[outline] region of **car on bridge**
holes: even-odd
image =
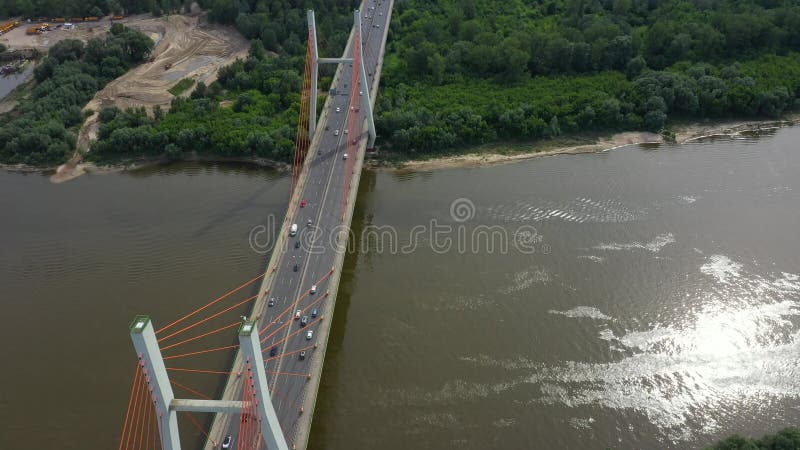
[[[298,309],[295,314],[294,320],[296,320],[300,319],[302,311]]]
[[[274,298],[270,298],[268,302],[268,307],[273,307],[275,304],[275,300]]]
[[[230,449],[231,447],[232,441],[232,437],[233,436],[230,435],[226,436],[221,445],[221,448],[224,449]]]
[[[299,360],[304,360],[306,356],[306,351],[304,350],[300,352],[299,356]]]
[[[300,326],[303,327],[307,325],[308,323],[308,319],[309,319],[307,315],[304,315],[301,320],[300,322]]]
[[[337,129],[338,130],[334,130],[334,135],[337,136],[339,135],[339,130]]]
[[[317,285],[312,285],[311,289],[310,290],[310,294],[315,294],[317,290]]]
[[[311,340],[313,337],[313,330],[309,330],[306,335],[306,340]]]
[[[270,352],[270,356],[273,357],[277,355],[278,350],[278,346],[275,346],[271,348]]]
[[[306,201],[305,199],[301,201],[300,206],[302,208],[304,208],[307,204],[307,199]]]

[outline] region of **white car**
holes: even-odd
[[[363,91],[359,91],[359,95],[363,96]]]
[[[336,107],[335,111],[338,112],[342,111],[341,110],[341,109],[340,107]]]
[[[311,340],[313,337],[313,330],[309,330],[306,335],[306,339],[309,340]]]
[[[221,447],[223,449],[230,449],[231,447],[232,441],[232,437],[233,436],[229,435],[223,440]]]
[[[348,157],[348,154],[346,153],[343,154],[343,158],[345,161]]]
[[[345,129],[344,132],[345,135],[348,134],[348,129]]]
[[[310,290],[310,294],[315,294],[317,290],[317,286],[316,285],[312,285],[311,289]]]
[[[338,129],[334,131],[334,135],[337,136],[339,135],[339,131]]]
[[[296,310],[296,311],[295,315],[294,320],[299,320],[301,316],[301,310]]]

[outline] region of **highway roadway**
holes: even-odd
[[[306,201],[305,206],[296,205],[288,210],[295,211],[288,224],[297,224],[298,235],[284,240],[284,247],[272,250],[282,252],[268,295],[270,305],[260,320],[259,329],[271,324],[261,337],[270,336],[263,344],[266,371],[270,384],[274,407],[290,448],[297,439],[297,434],[309,431],[296,429],[301,409],[309,389],[317,389],[306,377],[290,374],[309,374],[311,363],[325,354],[314,345],[325,346],[327,342],[317,342],[317,331],[322,320],[330,320],[330,298],[326,293],[333,277],[339,277],[339,273],[332,274],[337,250],[334,246],[343,215],[342,208],[346,185],[359,152],[355,151],[345,159],[347,139],[367,140],[367,134],[363,127],[364,112],[350,111],[352,67],[349,63],[343,67],[337,84],[331,87],[338,94],[332,97],[317,126],[317,134],[322,133],[315,148],[309,149],[308,175],[300,193],[292,197],[292,202]],[[364,64],[370,86],[362,91],[372,92],[388,17],[389,0],[366,0],[361,7]],[[232,449],[237,447],[240,416],[234,415],[229,422],[227,434],[233,435]],[[349,114],[358,114],[357,127],[360,131],[356,137],[345,133],[349,122]],[[294,317],[297,310],[301,310],[301,316],[308,316],[308,324],[303,327]],[[305,359],[300,359],[300,351],[305,351]],[[281,229],[280,233],[289,233],[290,229]],[[316,284],[316,294],[309,293]],[[270,353],[274,347],[276,354],[273,358]],[[312,318],[312,312],[316,308],[317,316]],[[310,330],[314,335],[309,339],[307,334]],[[352,51],[345,57],[352,58]]]

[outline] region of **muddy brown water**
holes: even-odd
[[[761,134],[710,139],[682,146],[632,146],[603,153],[553,157],[494,167],[415,172],[364,172],[354,221],[355,246],[346,260],[310,443],[312,449],[501,448],[696,448],[732,433],[761,434],[799,423],[800,415],[800,244],[796,238],[800,217],[800,128],[787,128]],[[289,196],[286,176],[243,166],[180,164],[124,173],[87,176],[56,186],[43,175],[0,172],[0,301],[4,307],[0,375],[0,448],[116,448],[135,360],[126,327],[135,314],[148,313],[162,325],[257,274],[268,257],[251,249],[251,229],[283,214]],[[212,397],[220,379],[207,375],[182,374],[175,379]],[[225,370],[226,355],[182,360],[181,366]],[[184,445],[193,449],[203,438],[183,417]],[[223,336],[214,345],[230,344],[236,337]]]

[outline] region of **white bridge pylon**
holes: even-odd
[[[307,10],[307,17],[309,29],[310,45],[312,49],[311,82],[310,109],[308,130],[310,138],[313,138],[316,128],[319,64],[329,64],[352,63],[357,59],[359,67],[357,68],[360,85],[360,98],[361,108],[366,117],[368,128],[368,138],[367,149],[374,148],[376,136],[369,86],[363,62],[363,37],[361,15],[359,10],[354,10],[355,41],[353,47],[353,57],[347,58],[320,58],[318,52],[315,18],[313,10]],[[358,52],[358,58],[355,58],[355,52]]]
[[[175,398],[150,316],[137,316],[130,326],[130,335],[142,368],[150,374],[148,381],[152,388],[154,406],[163,419],[158,421],[163,450],[181,450],[177,418],[177,412],[183,411],[239,414],[244,406],[249,407],[253,405],[248,401],[180,399]],[[260,424],[260,437],[268,450],[289,450],[270,397],[264,363],[259,341],[257,325],[251,321],[246,321],[239,327],[239,341],[243,360],[251,362],[252,378],[248,377],[242,381],[252,383],[255,391],[255,406]],[[248,373],[243,369],[242,375]]]

